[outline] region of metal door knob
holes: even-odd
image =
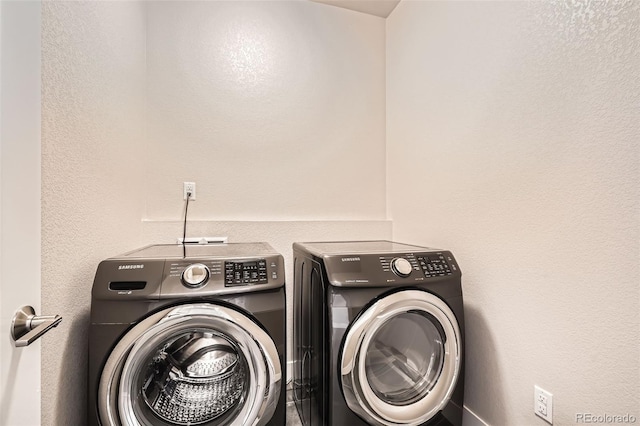
[[[58,315],[50,316],[41,316],[35,315],[35,309],[31,306],[23,306],[15,312],[11,326],[11,333],[12,337],[15,342],[16,347],[22,347],[27,346],[51,329],[56,326],[62,321],[62,317]]]

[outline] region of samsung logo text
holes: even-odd
[[[126,270],[143,269],[145,265],[141,264],[130,264],[128,265],[120,265],[118,266],[118,270]]]

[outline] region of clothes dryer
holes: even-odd
[[[294,366],[293,379],[294,397],[301,420],[305,426],[410,425],[460,425],[462,421],[464,362],[463,348],[464,336],[463,304],[460,268],[450,251],[408,245],[385,241],[294,243]]]
[[[103,261],[98,267],[93,285],[89,344],[88,424],[113,426],[238,425],[284,425],[286,397],[283,376],[286,352],[284,266],[283,258],[266,243],[246,244],[174,245],[153,245]]]

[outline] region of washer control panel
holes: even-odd
[[[222,264],[219,260],[213,259],[184,260],[168,260],[165,265],[165,273],[171,281],[177,285],[178,283],[185,289],[198,289],[206,286],[210,281],[218,279],[222,272]]]
[[[225,295],[232,297],[238,294],[278,290],[285,287],[285,267],[283,258],[268,243],[252,243],[198,244],[187,245],[177,244],[163,244],[147,246],[101,262],[96,273],[92,295],[93,299],[116,300],[122,298],[150,300],[202,297]]]
[[[224,258],[167,259],[165,265],[160,298],[167,298],[179,296],[192,296],[196,294],[204,296],[212,294],[232,294],[265,290],[284,286],[284,262],[282,256],[278,255],[273,256]]]
[[[268,282],[267,261],[264,259],[256,259],[258,260],[246,261],[225,261],[225,286],[236,286],[256,284],[264,284]]]

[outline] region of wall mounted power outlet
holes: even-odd
[[[534,410],[535,414],[542,418],[549,423],[552,424],[552,411],[553,407],[552,400],[553,395],[541,388],[534,384]]]
[[[191,193],[190,194],[189,199],[191,201],[195,201],[196,199],[196,183],[194,182],[183,182],[183,200],[187,200],[187,194]]]

